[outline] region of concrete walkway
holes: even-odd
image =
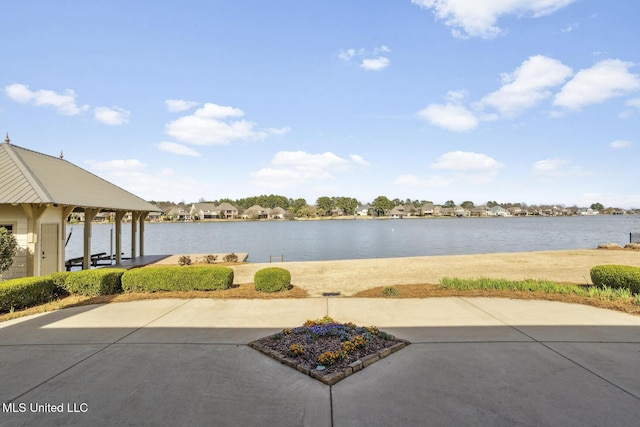
[[[440,426],[465,425],[636,426],[640,417],[640,317],[590,307],[551,302],[477,298],[391,299],[312,298],[297,300],[153,300],[71,308],[0,323],[0,426],[113,426],[124,425],[147,426]],[[267,357],[246,345],[250,340],[326,315],[364,325],[375,325],[388,332],[411,341],[411,345],[330,387]]]

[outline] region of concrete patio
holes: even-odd
[[[1,426],[54,426],[175,425],[208,426],[270,425],[287,426],[495,425],[636,426],[640,417],[640,317],[590,307],[552,302],[459,297],[415,300],[403,299],[312,298],[296,300],[155,300],[77,307],[0,323],[0,372]],[[409,341],[413,344],[330,387],[267,357],[246,345],[250,340],[326,315],[342,321],[375,326]]]

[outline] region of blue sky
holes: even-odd
[[[349,196],[366,203],[381,194],[391,198],[483,203],[489,201],[588,206],[594,202],[625,208],[640,207],[640,26],[640,3],[635,0],[600,1],[594,0],[395,0],[303,1],[285,0],[189,1],[6,1],[1,15],[0,128],[16,145],[64,158],[149,200],[193,201],[243,197],[273,193],[314,202],[319,196]]]

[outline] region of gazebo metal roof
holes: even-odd
[[[0,204],[13,204],[28,203],[53,204],[100,209],[108,211],[123,211],[156,212],[158,208],[135,195],[71,163],[63,159],[43,154],[11,144],[8,139],[0,145]]]

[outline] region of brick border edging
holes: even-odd
[[[409,341],[403,339],[395,338],[398,342],[391,346],[378,351],[353,362],[343,371],[336,372],[329,374],[323,374],[322,371],[318,371],[309,368],[295,361],[276,351],[262,345],[256,340],[249,342],[247,345],[280,362],[296,370],[301,372],[330,386],[376,362],[405,347],[411,344]]]

